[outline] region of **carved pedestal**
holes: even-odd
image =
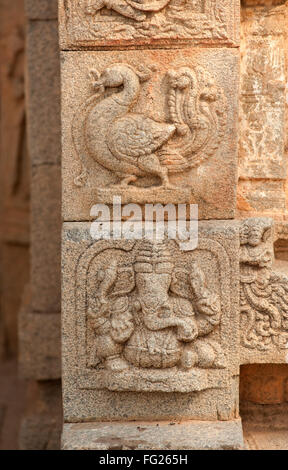
[[[272,222],[268,219],[232,220],[235,214],[237,151],[238,70],[238,1],[197,2],[177,0],[150,1],[114,0],[59,1],[62,56],[63,213],[63,369],[64,415],[63,449],[236,449],[244,447],[238,408],[239,364],[255,361],[285,360],[286,299],[286,278],[272,274]],[[101,203],[104,213],[119,196],[122,204],[137,203],[142,207],[146,204],[198,204],[200,220],[198,246],[184,252],[178,239],[165,238],[156,242],[146,239],[95,240],[91,238],[92,205]]]

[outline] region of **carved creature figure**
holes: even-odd
[[[185,67],[167,74],[170,88],[168,101],[171,123],[160,123],[142,114],[134,113],[132,109],[139,97],[141,81],[147,80],[151,74],[137,71],[127,64],[113,64],[100,73],[93,71],[95,95],[85,102],[79,112],[75,114],[72,131],[76,150],[83,163],[83,172],[74,183],[81,185],[85,184],[87,173],[87,159],[92,158],[104,167],[114,172],[120,177],[122,186],[134,183],[140,176],[157,175],[165,188],[172,188],[168,177],[169,173],[182,172],[186,169],[200,164],[204,159],[208,158],[217,150],[226,125],[225,116],[226,101],[222,91],[215,84],[210,76],[201,68],[194,70]],[[103,97],[105,89],[113,89],[111,96]]]
[[[211,332],[219,325],[221,312],[218,296],[207,289],[205,285],[205,277],[198,265],[191,265],[190,273],[181,272],[186,276],[186,285],[183,289],[177,278],[168,248],[165,244],[143,241],[138,247],[133,268],[123,270],[115,261],[101,276],[96,295],[97,303],[96,309],[90,308],[90,319],[95,335],[95,348],[90,359],[90,366],[95,367],[100,362],[107,368],[118,372],[129,367],[144,368],[170,368],[176,366],[189,369],[195,366],[205,368],[212,367],[221,368],[225,367],[225,359],[220,346],[216,341],[204,337]],[[120,283],[124,272],[126,277],[126,283]]]
[[[251,349],[257,349],[261,351],[269,350],[273,345],[280,348],[286,348],[288,339],[288,278],[285,276],[272,271],[272,264],[273,258],[271,237],[272,239],[272,220],[268,219],[249,219],[243,223],[240,235],[241,247],[241,312],[246,318],[242,328],[242,344]]]
[[[89,0],[86,9],[87,14],[93,15],[103,8],[112,9],[116,12],[124,16],[140,22],[145,20],[146,16],[145,12],[156,12],[166,7],[171,0],[154,0],[146,2],[145,0]]]

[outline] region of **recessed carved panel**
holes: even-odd
[[[123,44],[131,45],[140,44],[163,44],[188,41],[210,43],[235,43],[238,39],[239,4],[236,0],[113,0],[61,0],[60,5],[60,16],[62,23],[62,47],[89,46],[117,46]]]
[[[200,218],[227,218],[233,215],[235,200],[236,158],[236,123],[234,118],[237,110],[237,56],[235,51],[185,49],[176,58],[172,51],[136,51],[132,59],[128,52],[74,53],[64,55],[63,76],[63,112],[66,118],[63,133],[64,171],[64,216],[66,220],[88,220],[91,207],[97,202],[111,204],[114,196],[122,196],[122,203],[199,203]],[[224,54],[227,67],[223,68]]]
[[[77,340],[77,358],[78,384],[81,389],[106,389],[116,391],[134,391],[185,392],[228,387],[231,370],[237,369],[237,348],[233,349],[237,336],[238,315],[231,306],[237,299],[237,280],[231,282],[230,276],[234,276],[232,265],[237,266],[237,229],[222,224],[218,230],[209,229],[201,232],[197,250],[183,253],[174,239],[155,242],[147,240],[131,241],[100,241],[87,245],[78,258],[75,268],[75,311],[71,313],[70,321],[75,324]],[[76,241],[78,237],[75,231],[68,236],[66,246]]]
[[[128,191],[133,187],[145,197],[145,190],[155,186],[151,181],[144,186],[135,186],[137,181],[149,176],[158,178],[158,185],[165,190],[180,190],[180,184],[172,184],[169,179],[169,174],[182,173],[188,169],[198,166],[218,151],[221,141],[225,135],[227,115],[227,100],[221,87],[217,86],[211,75],[200,66],[192,68],[184,67],[169,70],[160,78],[166,85],[166,101],[165,106],[168,110],[168,122],[160,122],[148,116],[148,113],[134,112],[142,90],[141,83],[150,80],[153,73],[158,71],[154,68],[135,68],[127,63],[114,63],[99,72],[95,70],[91,71],[93,91],[89,97],[75,113],[72,128],[72,133],[75,151],[82,164],[81,174],[73,180],[77,186],[84,186],[88,179],[89,158],[93,160],[116,175],[119,180],[118,184],[110,185],[110,191]],[[134,200],[138,197],[136,192]],[[100,198],[105,198],[105,193]]]
[[[249,355],[253,363],[253,356],[258,357],[258,362],[269,362],[268,356],[277,362],[287,358],[288,340],[288,277],[282,273],[277,271],[277,265],[273,267],[273,219],[246,219],[242,226],[240,235],[241,247],[240,263],[241,297],[240,307],[241,313],[241,346],[247,350],[242,355],[249,363]]]

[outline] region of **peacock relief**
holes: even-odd
[[[166,99],[168,122],[160,122],[151,116],[134,111],[140,96],[141,84],[151,78],[151,70],[139,70],[125,63],[116,63],[107,67],[100,73],[94,69],[91,73],[93,80],[93,93],[75,113],[72,128],[73,140],[76,152],[82,163],[82,172],[75,180],[76,185],[81,186],[86,184],[90,159],[117,175],[118,180],[117,185],[123,187],[141,185],[141,177],[154,176],[158,182],[158,186],[169,190],[174,188],[169,179],[170,174],[180,173],[197,166],[217,152],[224,136],[226,123],[226,98],[221,88],[215,84],[214,79],[201,67],[190,68],[186,67],[168,71],[165,78],[167,83],[168,90]]]

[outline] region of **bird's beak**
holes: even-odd
[[[90,76],[92,80],[94,90],[98,92],[99,90],[100,92],[104,91],[105,86],[104,85],[103,80],[101,80],[101,76],[99,72],[95,69],[94,69],[90,71]]]
[[[105,87],[105,85],[104,85],[102,80],[98,80],[94,82],[93,86],[94,90],[98,92],[99,90],[100,92],[104,91]]]
[[[100,76],[100,74],[96,69],[92,69],[89,74],[91,79],[94,81],[95,80],[99,80]]]

